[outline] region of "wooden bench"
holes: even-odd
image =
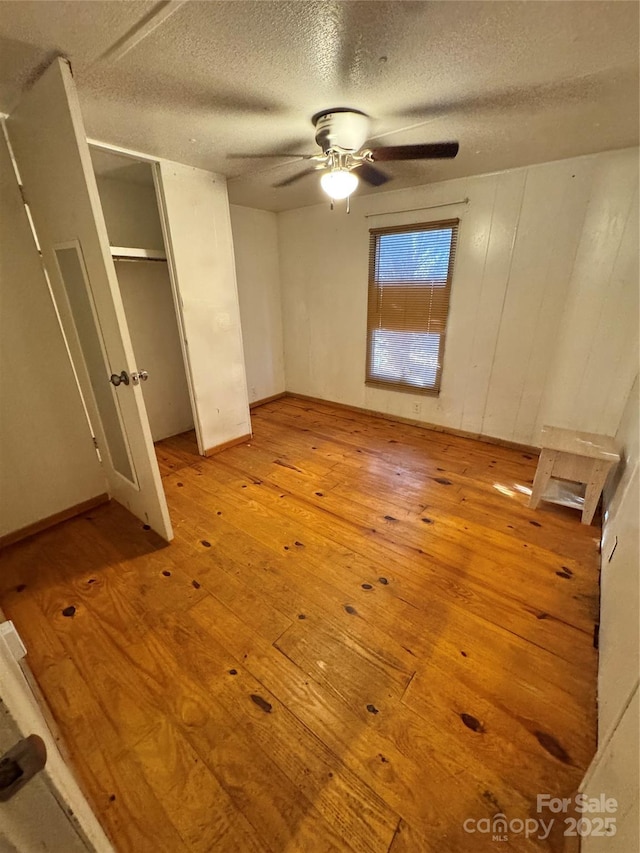
[[[610,470],[621,458],[613,438],[605,436],[544,425],[541,436],[541,452],[533,485],[529,506],[535,509],[541,500],[558,501],[553,497],[544,495],[549,482],[553,478],[585,485],[582,519],[582,524],[591,524],[601,493]]]

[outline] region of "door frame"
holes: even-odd
[[[174,258],[174,253],[169,225],[169,216],[164,193],[163,181],[160,166],[161,158],[153,156],[89,138],[86,139],[90,148],[111,153],[140,162],[146,163],[151,166],[155,195],[161,226],[178,332],[189,396],[199,454],[204,457],[206,450],[203,439],[203,432],[194,390],[193,377],[190,360],[190,355],[186,336],[179,281]]]

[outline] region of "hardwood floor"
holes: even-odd
[[[191,435],[166,440],[157,447],[176,537],[168,547],[114,502],[5,550],[0,556],[0,604],[22,633],[34,671],[93,806],[119,851],[213,851],[451,853],[492,850],[563,850],[561,814],[546,842],[514,831],[499,846],[487,832],[466,833],[462,823],[504,813],[509,820],[552,816],[535,814],[537,793],[567,796],[574,792],[594,752],[596,664],[593,635],[598,609],[598,526],[583,527],[577,512],[547,505],[535,512],[525,507],[537,460],[528,454],[285,397],[252,411],[254,438],[207,460],[197,456]]]

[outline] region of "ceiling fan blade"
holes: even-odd
[[[314,167],[313,168],[309,168],[273,185],[273,187],[277,188],[287,186],[294,183],[308,175],[315,173],[318,169]]]
[[[357,166],[358,172],[358,176],[371,186],[380,186],[390,180],[390,177],[367,161],[364,161]]]
[[[392,161],[426,159],[448,159],[453,158],[457,155],[460,145],[456,142],[444,142],[442,143],[422,144],[393,146],[374,148],[370,148],[374,161]]]
[[[310,159],[314,158],[317,154],[305,154],[289,152],[282,153],[265,154],[259,153],[248,153],[228,154],[227,159],[270,159],[287,158]]]
[[[515,118],[516,113],[529,111],[533,108],[538,110],[599,99],[614,93],[620,98],[621,87],[634,85],[637,92],[637,69],[630,65],[612,67],[596,73],[528,86],[514,86],[494,91],[478,92],[467,92],[464,96],[444,101],[432,101],[393,113],[390,116],[405,119],[423,118],[426,124],[445,116],[466,114],[471,111],[487,113],[496,110],[511,110]],[[418,125],[414,123],[398,130],[413,129]],[[399,132],[394,130],[383,136]]]

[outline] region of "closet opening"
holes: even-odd
[[[90,152],[128,327],[139,374],[146,370],[148,378],[140,382],[154,445],[168,437],[181,436],[180,442],[186,451],[198,455],[198,447],[186,355],[186,348],[162,225],[161,209],[154,180],[156,164],[90,145]]]

